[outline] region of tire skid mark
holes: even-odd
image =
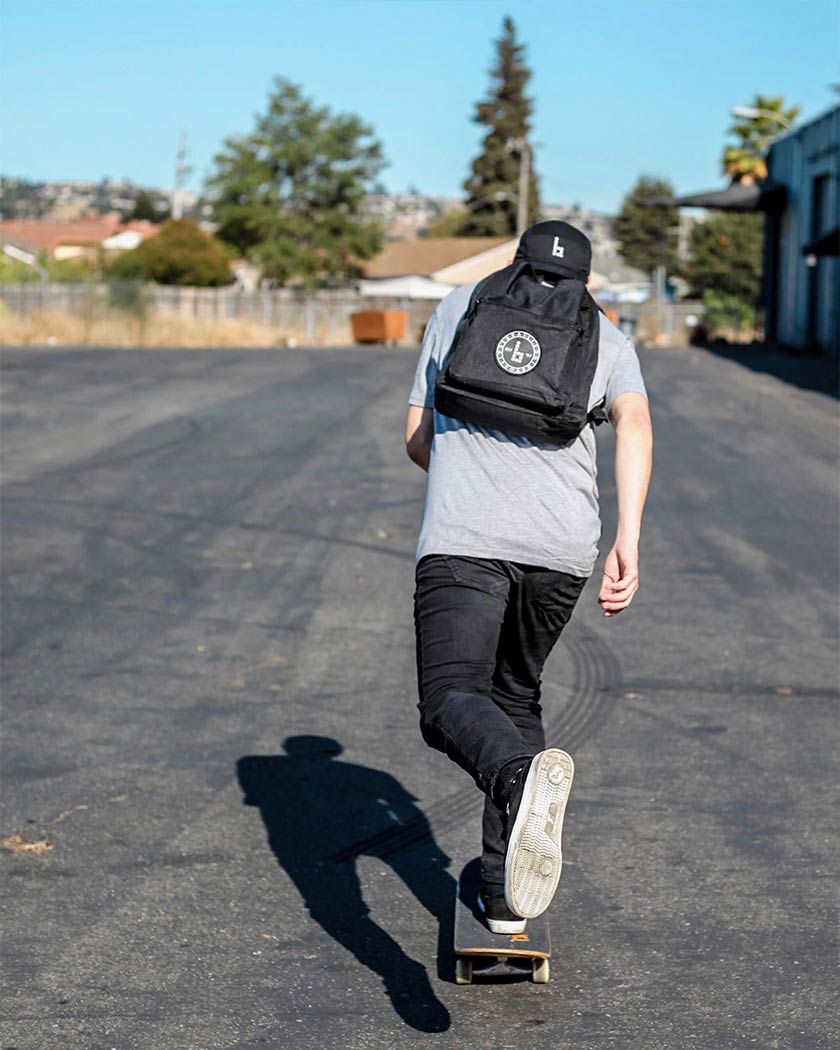
[[[86,461],[83,466],[85,472],[105,467],[124,464],[145,456],[171,449],[202,434],[203,426],[193,417],[176,416],[165,422],[162,426],[170,429],[174,426],[178,428],[178,432],[172,436],[162,436],[147,446],[109,456],[99,457],[94,456]]]
[[[183,443],[201,437],[204,429],[201,423],[192,417],[176,416],[153,425],[152,429],[172,430],[173,426],[178,427],[175,435],[164,434],[145,446],[110,455],[94,455],[78,463],[62,465],[45,470],[37,475],[37,483],[86,474],[92,471],[130,463],[136,460],[175,448]],[[133,441],[141,441],[144,431],[140,431],[126,439],[125,443],[129,444]],[[8,484],[25,484],[33,482],[21,478],[11,480]]]
[[[345,399],[333,414],[331,424],[322,424],[313,432],[298,438],[276,462],[262,464],[233,495],[214,500],[207,516],[209,535],[203,537],[205,546],[213,537],[215,528],[230,525],[229,517],[239,505],[245,506],[253,493],[269,485],[276,494],[273,512],[280,521],[287,508],[301,504],[300,478],[308,469],[316,472],[322,460],[331,465],[342,442],[336,439],[351,429],[360,412],[359,406]],[[136,888],[118,903],[105,902],[97,919],[78,935],[68,939],[54,951],[50,960],[38,963],[39,981],[46,974],[55,973],[58,961],[71,951],[78,952],[84,946],[97,945],[101,938],[99,932],[118,914],[133,906],[137,899]],[[301,566],[301,574],[314,581],[322,580],[329,564],[322,543],[298,544],[290,558],[290,566]],[[194,527],[194,515],[163,515],[151,538],[156,544],[184,550],[184,536]],[[169,847],[183,834],[212,814],[228,784],[227,779],[223,785],[214,788],[213,800],[189,816],[189,821],[150,843],[147,849],[151,857],[162,846]],[[31,629],[35,637],[56,626],[79,618],[80,602],[67,602],[58,617],[47,617]],[[202,610],[181,605],[176,609],[160,609],[161,618],[168,620],[174,616],[202,621]],[[374,400],[385,396],[390,388],[390,380],[377,384],[373,379],[363,393]],[[94,600],[100,602],[103,580],[86,594],[82,608]],[[136,653],[137,641],[133,641],[111,659],[118,662],[124,654]],[[308,624],[302,622],[286,629],[304,636]],[[337,534],[344,526],[346,517],[337,515],[332,527]],[[370,449],[366,446],[357,452],[359,461],[366,455],[370,461]],[[144,880],[154,874],[156,866],[151,863],[148,876],[140,872],[137,878]],[[32,599],[50,602],[49,594],[45,593]],[[76,471],[63,467],[61,471],[69,477]],[[283,532],[280,527],[265,526],[267,531]],[[45,497],[46,504],[65,502]],[[355,462],[351,460],[347,470],[353,469]],[[324,534],[320,539],[325,541],[332,538]],[[313,504],[313,518],[319,508]]]
[[[174,554],[167,543],[144,542],[122,535],[106,527],[64,520],[48,523],[59,527],[64,531],[75,532],[81,535],[87,563],[91,565],[110,566],[107,550],[109,544],[136,552],[139,565],[157,562],[164,569],[169,566],[170,572],[160,574],[162,578],[175,584],[177,599],[182,600],[200,582],[201,574]],[[66,609],[87,610],[104,603],[114,579],[114,572],[108,569],[86,583],[82,595],[72,603],[64,605],[65,613],[55,611],[62,603],[49,595],[43,597],[52,611],[34,630],[39,633],[48,627],[55,628],[66,620]],[[3,648],[3,658],[8,659],[18,654],[32,641],[33,625],[29,624],[21,637]],[[4,518],[26,522],[29,518],[13,513],[4,514]],[[125,564],[119,569],[125,572]]]
[[[579,746],[600,730],[609,718],[617,702],[621,673],[619,662],[611,650],[596,632],[582,625],[569,629],[563,638],[570,655],[574,672],[574,698],[570,706],[545,720],[546,736],[559,740],[562,746]],[[389,828],[349,845],[325,859],[337,864],[350,861],[361,855],[375,856],[384,859],[443,832],[459,826],[476,815],[483,804],[482,796],[476,792],[459,789],[428,807],[426,813],[396,828]]]
[[[336,413],[330,425],[322,426],[315,433],[307,432],[286,448],[282,457],[260,465],[247,482],[231,494],[222,496],[214,501],[207,518],[211,523],[209,528],[216,531],[226,527],[230,515],[269,483],[278,490],[278,506],[283,506],[279,497],[279,486],[289,486],[286,502],[294,502],[297,480],[306,466],[319,456],[330,451],[336,436],[344,432],[357,409],[354,405],[346,405],[343,412]],[[154,548],[163,557],[173,559],[169,551],[183,549],[184,537],[194,526],[188,517],[160,522],[162,526],[149,546],[139,545],[138,549],[149,555]],[[37,624],[28,625],[26,631],[4,654],[5,659],[18,654],[46,631],[61,629],[72,616],[65,608],[55,615],[47,616]],[[120,535],[112,535],[100,526],[79,526],[90,531],[99,528],[99,548],[86,547],[89,564],[112,568],[102,537],[109,537],[120,543],[132,543]],[[70,466],[65,466],[38,478],[37,485],[44,480],[66,479],[84,473],[89,465],[100,466],[104,461],[95,459]],[[109,570],[85,587],[84,603],[94,603],[107,594],[111,584],[111,574]],[[296,560],[303,563],[310,573],[320,576],[324,568],[322,554],[310,548],[304,558],[302,545],[296,553]],[[180,582],[179,601],[185,601],[201,578],[197,576],[191,579],[184,577]],[[388,387],[384,381],[381,389],[372,391],[373,396],[380,396]],[[340,521],[333,527],[336,534],[341,526]],[[187,567],[174,562],[182,571]]]
[[[246,626],[269,631],[281,631],[296,634],[305,634],[305,627],[277,622],[236,618],[227,618],[217,615],[203,614],[192,618],[191,622],[198,625],[228,628],[236,628]],[[110,611],[117,615],[128,614],[167,619],[177,622],[183,622],[183,613],[179,610],[168,609],[129,603],[102,601],[96,598],[96,606],[98,610]],[[58,607],[79,613],[91,607],[91,601],[86,597],[73,600],[56,598],[51,596],[25,595],[13,598],[16,605]],[[118,669],[114,669],[112,673],[118,673]]]
[[[574,686],[576,698],[570,706],[547,721],[547,735],[559,742],[560,746],[575,748],[592,738],[608,721],[618,701],[622,675],[619,661],[609,646],[594,630],[582,625],[575,631],[570,632],[567,642],[577,674]],[[558,689],[552,683],[548,683],[549,689]]]

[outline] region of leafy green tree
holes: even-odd
[[[774,137],[791,125],[800,111],[799,106],[785,107],[783,96],[765,96],[757,93],[747,109],[756,111],[754,116],[736,118],[727,132],[738,139],[737,145],[729,145],[724,148],[721,161],[723,172],[732,182],[748,184],[767,178],[765,155]]]
[[[0,283],[19,283],[36,282],[40,280],[40,275],[34,267],[8,257],[0,252]]]
[[[689,261],[683,266],[683,275],[689,283],[691,296],[702,296],[708,292],[732,297],[745,305],[755,306],[759,294],[762,266],[763,216],[753,213],[721,212],[712,213],[707,221],[695,224],[691,231],[689,247]]]
[[[17,283],[36,282],[42,279],[55,283],[75,283],[94,280],[96,273],[95,264],[85,259],[72,259],[56,260],[43,251],[39,256],[37,266],[20,262],[0,253],[0,283]]]
[[[58,283],[74,283],[94,280],[97,273],[97,267],[95,262],[84,258],[74,259],[56,259],[43,255],[41,261],[46,272],[48,281]]]
[[[477,104],[474,121],[489,129],[482,142],[481,152],[472,163],[472,170],[464,185],[467,195],[467,212],[457,231],[463,236],[514,236],[517,226],[518,186],[522,143],[527,142],[530,131],[533,102],[525,93],[532,73],[524,61],[525,47],[517,41],[513,20],[506,16],[503,23],[502,35],[496,42],[496,60],[491,72],[491,84],[487,98]],[[528,222],[532,222],[539,212],[538,182],[532,163],[528,194]]]
[[[755,305],[729,294],[708,289],[703,294],[703,302],[706,309],[703,320],[703,326],[709,335],[728,333],[738,341],[745,330],[754,333],[758,322],[757,311]]]
[[[161,284],[195,286],[221,286],[230,282],[231,276],[228,254],[223,245],[213,236],[204,232],[191,218],[165,221],[158,234],[147,238],[132,251],[127,252],[112,263],[108,269],[109,277],[127,280],[150,280]]]
[[[676,230],[679,220],[678,208],[668,206],[651,206],[645,203],[657,199],[674,197],[673,186],[667,180],[642,175],[624,198],[620,211],[613,223],[613,230],[619,242],[622,256],[628,264],[648,274],[652,273],[660,263],[664,263],[668,274],[674,274],[678,268],[677,246],[678,242]]]
[[[303,96],[299,87],[282,78],[276,79],[265,113],[258,115],[252,133],[228,138],[215,158],[215,171],[207,182],[220,237],[261,268],[264,276],[282,284],[299,277],[310,287],[318,283],[340,284],[362,273],[358,261],[373,257],[381,246],[382,230],[366,213],[366,196],[385,163],[380,143],[373,138],[373,130],[354,115],[334,114]]]

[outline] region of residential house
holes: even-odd
[[[9,220],[0,222],[0,248],[4,243],[37,257],[44,253],[57,260],[72,259],[86,259],[95,260],[100,249],[107,251],[124,251],[137,246],[143,239],[156,233],[160,227],[146,221],[134,221],[122,224],[117,218],[102,217],[66,222],[31,220]]]
[[[514,257],[519,238],[497,237],[450,237],[409,239],[387,242],[381,253],[365,266],[367,280],[362,282],[363,294],[412,298],[442,298],[453,287],[477,281],[506,266]],[[644,274],[628,266],[618,254],[594,253],[590,288],[594,296],[608,302],[641,302],[650,297],[650,281]]]

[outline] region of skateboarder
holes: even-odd
[[[541,440],[455,418],[435,409],[435,383],[444,375],[458,328],[460,352],[465,324],[474,323],[473,285],[458,287],[440,302],[426,330],[410,396],[406,432],[407,455],[429,475],[416,558],[415,614],[420,721],[423,739],[467,770],[485,796],[481,882],[478,904],[494,933],[516,933],[549,906],[560,877],[563,816],[574,771],[571,757],[557,747],[547,748],[541,719],[540,682],[543,665],[567,622],[595,564],[600,530],[593,417],[569,440]],[[652,433],[645,388],[633,344],[604,315],[599,317],[584,287],[590,273],[591,247],[587,237],[567,223],[552,221],[535,224],[521,236],[515,259],[526,302],[550,295],[589,305],[596,322],[590,350],[594,371],[584,412],[600,404],[616,432],[617,534],[606,558],[597,600],[605,617],[615,617],[630,605],[639,587],[638,543],[652,460]],[[548,360],[548,337],[530,335],[527,311],[489,351],[501,371],[519,375]]]

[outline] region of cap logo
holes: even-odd
[[[555,236],[553,240],[552,255],[559,258],[563,258],[565,253],[565,247],[559,242],[559,237]]]
[[[534,369],[540,360],[541,352],[540,344],[534,336],[524,331],[512,331],[502,337],[496,347],[495,357],[498,365],[509,374],[518,375],[524,374]]]

